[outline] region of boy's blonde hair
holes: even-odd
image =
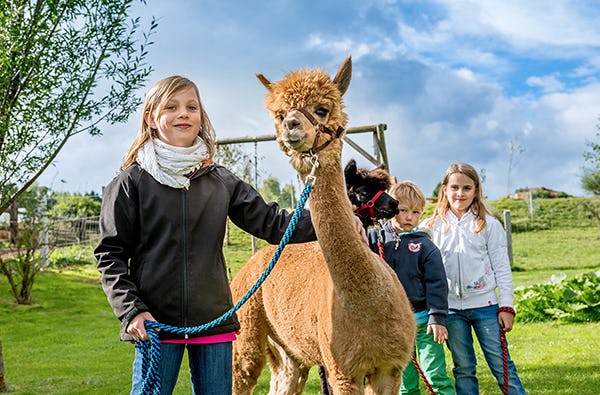
[[[190,80],[184,77],[175,75],[163,79],[154,85],[147,94],[144,101],[139,132],[126,154],[120,170],[123,170],[131,165],[136,161],[137,153],[142,146],[148,141],[155,137],[156,130],[151,128],[146,121],[146,115],[154,116],[164,109],[169,100],[178,92],[185,89],[193,88],[198,98],[201,121],[200,129],[197,134],[204,142],[208,151],[208,156],[206,164],[212,164],[216,149],[215,136],[213,127],[201,101],[199,91],[196,85]]]
[[[473,201],[469,209],[472,211],[476,218],[477,226],[474,233],[479,233],[486,227],[486,214],[490,213],[485,204],[479,175],[473,166],[465,163],[454,163],[449,166],[445,173],[439,193],[436,207],[430,220],[428,221],[427,226],[430,228],[438,217],[446,224],[446,228],[448,228],[448,224],[446,220],[446,215],[450,207],[445,191],[449,178],[453,174],[458,173],[463,174],[472,180],[476,189]]]
[[[425,196],[418,186],[414,182],[406,180],[399,183],[393,185],[389,190],[389,194],[401,204],[404,204],[412,208],[418,208],[422,212],[424,209],[426,204],[426,200]]]

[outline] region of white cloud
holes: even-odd
[[[400,179],[413,179],[429,195],[451,161],[466,161],[487,172],[486,194],[494,199],[507,193],[507,144],[514,140],[525,148],[511,175],[512,188],[542,186],[581,195],[578,177],[585,141],[593,138],[598,121],[600,97],[600,56],[596,55],[600,42],[600,7],[591,2],[539,1],[371,1],[340,2],[336,25],[327,24],[325,16],[315,15],[315,6],[300,2],[217,5],[174,0],[167,6],[159,2],[149,3],[147,13],[161,17],[150,59],[156,70],[149,84],[169,74],[182,73],[197,82],[219,138],[274,133],[273,123],[263,106],[264,89],[253,75],[259,71],[274,80],[299,67],[324,67],[334,74],[342,58],[351,52],[354,63],[353,78],[346,100],[351,126],[387,123],[386,140],[392,173]],[[72,140],[41,179],[47,184],[68,181],[59,187],[76,192],[98,191],[112,178],[137,130],[138,114],[126,124],[107,128],[102,137],[79,136]],[[274,143],[260,143],[257,148],[263,172],[275,176],[285,183],[296,178],[294,172]],[[368,150],[372,144],[371,135],[353,136]],[[364,167],[371,165],[349,148],[343,158],[355,157]],[[323,7],[334,10],[336,2],[326,1]]]
[[[592,76],[596,74],[600,73],[600,56],[593,56],[588,59],[582,66],[576,68],[572,75],[575,77],[583,77]]]
[[[551,47],[598,46],[600,42],[600,34],[598,30],[598,19],[597,8],[581,2],[555,0],[550,2],[542,0],[521,1],[517,0],[461,1],[444,0],[438,2],[448,8],[447,21],[452,30],[461,34],[481,36],[499,36],[515,47],[533,49],[542,47]]]
[[[596,83],[573,91],[568,93],[562,93],[550,94],[543,97],[539,100],[540,112],[544,113],[545,117],[548,117],[551,123],[557,131],[557,138],[562,144],[566,141],[571,141],[581,143],[581,152],[583,152],[583,145],[584,141],[593,138],[600,113],[600,109],[598,105],[600,98],[600,83]]]
[[[461,68],[458,70],[456,70],[456,74],[460,77],[470,82],[476,82],[476,78],[474,73],[470,70],[465,68]]]
[[[558,76],[555,72],[555,74],[538,77],[536,76],[529,77],[527,80],[527,85],[535,87],[541,87],[543,91],[547,93],[552,92],[562,91],[564,89],[564,85],[558,78]]]

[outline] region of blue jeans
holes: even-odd
[[[497,315],[498,311],[498,305],[479,308],[460,310],[450,310],[446,324],[448,332],[447,344],[451,352],[454,365],[453,372],[455,379],[456,395],[474,395],[479,394],[479,387],[476,375],[476,367],[477,363],[473,345],[472,329],[473,329],[483,352],[483,354],[492,373],[496,379],[501,390],[504,388],[502,348],[500,338],[500,328]],[[508,395],[523,395],[525,391],[518,376],[515,365],[507,351],[508,373]]]
[[[232,342],[196,345],[172,344],[161,344],[161,356],[159,366],[161,389],[160,394],[172,394],[178,378],[184,351],[187,347],[193,394],[198,395],[227,395],[232,393]],[[142,367],[142,358],[140,352],[136,349],[133,365],[133,371],[131,395],[137,395],[142,393],[143,379],[141,371]]]

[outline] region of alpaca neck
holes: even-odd
[[[334,158],[329,157],[328,160],[321,160],[321,165],[315,172],[316,179],[314,188],[310,198],[310,207],[312,219],[323,254],[334,283],[337,288],[345,289],[361,298],[360,293],[364,292],[364,288],[371,288],[374,277],[378,276],[379,271],[372,268],[376,259],[357,231],[356,220],[347,195],[344,175],[341,166],[341,153],[337,153]]]

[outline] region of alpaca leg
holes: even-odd
[[[309,369],[301,364],[289,355],[281,345],[269,337],[269,360],[271,375],[269,395],[298,395],[302,394],[307,381]]]
[[[322,395],[332,395],[332,389],[328,382],[327,378],[327,374],[325,369],[324,366],[320,365],[318,367],[318,372],[320,380],[321,388]]]
[[[372,375],[368,376],[365,391],[365,395],[395,395],[399,393],[401,382],[401,372],[396,369],[391,369],[393,370],[384,372],[380,371]]]
[[[363,379],[349,377],[343,373],[338,371],[334,368],[333,369],[325,367],[326,373],[327,381],[329,385],[329,390],[331,394],[340,395],[360,395],[364,394]]]
[[[338,395],[361,395],[365,394],[363,385],[358,383],[351,380],[345,380],[330,382],[332,393]]]
[[[234,395],[250,395],[255,387],[260,376],[266,364],[267,356],[267,332],[268,330],[267,321],[262,313],[262,308],[258,303],[259,298],[252,297],[238,313],[238,317],[242,327],[237,339],[233,344],[233,378],[232,389]]]
[[[233,365],[233,378],[232,389],[234,395],[250,395],[255,387],[262,372],[266,364],[266,355],[263,348],[261,352],[261,347],[256,345],[242,344],[244,338],[239,338],[234,342]]]

